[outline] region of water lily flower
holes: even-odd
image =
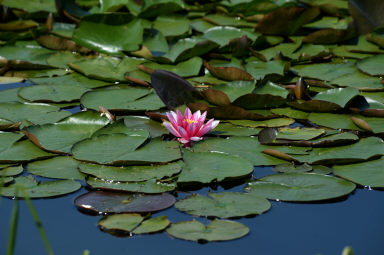
[[[172,111],[166,113],[169,121],[170,122],[163,120],[163,124],[174,136],[178,137],[178,141],[188,146],[188,144],[202,140],[202,136],[204,135],[216,127],[220,123],[211,118],[207,123],[203,124],[206,118],[207,112],[201,113],[200,111],[196,111],[193,115],[188,107],[183,114],[178,110],[176,112]]]

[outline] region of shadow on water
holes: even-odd
[[[185,255],[208,254],[251,254],[274,255],[288,254],[303,255],[340,255],[344,246],[351,245],[357,254],[381,255],[384,245],[382,241],[382,229],[384,229],[384,221],[380,220],[384,209],[384,195],[382,191],[358,188],[353,194],[343,198],[319,203],[289,203],[272,201],[271,210],[264,214],[236,219],[249,227],[251,231],[247,236],[237,240],[226,242],[215,242],[202,244],[175,239],[165,234],[134,235],[126,234],[118,238],[102,231],[97,226],[97,222],[101,219],[102,215],[92,216],[79,212],[74,205],[73,201],[78,196],[85,193],[87,189],[83,188],[75,193],[53,199],[37,199],[32,201],[41,219],[51,245],[56,255],[81,254],[86,249],[90,250],[92,255],[117,254],[150,255],[148,254],[166,255],[181,254]],[[20,200],[20,213],[15,254],[20,255],[31,254],[35,255],[46,254],[44,246],[32,217],[24,200]],[[6,198],[0,198],[0,253],[4,251],[8,240],[8,227],[13,205],[13,200]],[[173,207],[153,214],[154,216],[167,215],[171,222],[175,222],[196,219],[205,223],[210,222],[207,218],[195,217],[182,213]],[[204,194],[211,192],[234,191],[242,191],[246,179],[236,182],[237,186],[224,184],[207,187],[199,187],[197,193]],[[256,178],[275,173],[271,167],[256,167],[252,176]],[[23,83],[18,85],[7,86],[1,85],[0,89],[31,85]],[[177,197],[182,198],[188,196],[191,192],[179,192]],[[79,111],[78,107],[69,111]]]

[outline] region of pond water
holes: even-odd
[[[141,235],[130,237],[115,237],[101,231],[97,228],[97,223],[101,216],[91,216],[79,212],[73,204],[74,199],[79,195],[86,192],[84,188],[79,191],[63,197],[52,199],[41,199],[33,200],[55,254],[81,254],[86,249],[90,250],[92,255],[111,254],[157,254],[161,255],[178,254],[225,254],[244,253],[276,255],[281,254],[314,254],[333,255],[340,254],[344,246],[352,246],[356,254],[381,255],[384,247],[381,232],[384,227],[384,221],[380,219],[384,210],[384,195],[381,191],[365,189],[358,189],[345,200],[327,203],[308,204],[298,203],[272,202],[272,209],[267,213],[251,218],[242,218],[237,220],[250,227],[250,234],[240,239],[227,242],[215,242],[202,244],[170,238],[167,234]],[[45,248],[27,206],[24,201],[20,201],[20,213],[16,249],[15,254],[45,254]],[[7,241],[8,227],[12,209],[13,201],[2,197],[0,207],[0,223],[2,227],[0,233],[0,246],[3,253]],[[177,211],[174,207],[154,214],[158,216],[165,215],[173,222],[190,220],[194,217]],[[271,168],[255,168],[255,176],[261,176],[272,172]],[[209,188],[203,188],[197,193],[206,194]],[[230,190],[238,191],[243,187],[240,185]],[[223,191],[223,187],[218,187],[217,191]]]
[[[116,237],[98,230],[97,223],[101,216],[92,216],[81,213],[75,207],[73,202],[75,198],[87,191],[83,188],[76,192],[59,198],[49,199],[37,199],[33,201],[55,254],[81,254],[84,250],[88,249],[92,255],[111,254],[157,254],[161,255],[180,254],[223,254],[246,253],[270,255],[293,254],[308,254],[339,255],[344,247],[348,245],[353,247],[355,254],[381,255],[384,248],[381,232],[384,227],[384,223],[381,219],[384,208],[384,195],[382,191],[360,188],[346,198],[336,201],[320,203],[294,203],[272,202],[272,208],[268,213],[250,218],[236,219],[250,227],[250,234],[240,239],[226,242],[215,242],[202,244],[170,238],[166,233],[150,235],[136,235],[132,237]],[[45,254],[46,252],[38,231],[25,201],[20,201],[20,213],[15,254],[23,255],[28,254]],[[5,198],[1,198],[0,209],[0,254],[4,253],[8,238],[8,230],[13,204],[12,200]],[[171,222],[190,220],[194,217],[178,211],[174,207],[157,213],[154,216],[167,215]],[[273,173],[272,167],[255,167],[254,176],[259,177]],[[16,84],[1,85],[1,90],[29,84]],[[203,188],[196,193],[205,194],[213,188]],[[241,191],[244,185],[240,185],[228,190],[233,191]],[[212,192],[225,190],[220,186]],[[78,107],[72,111],[79,111]],[[189,195],[186,193],[181,196]]]

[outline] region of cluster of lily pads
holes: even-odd
[[[242,1],[122,0],[96,0],[55,1],[45,0],[3,0],[0,30],[0,85],[25,81],[25,86],[0,91],[0,194],[7,197],[26,196],[33,198],[55,197],[73,192],[85,186],[89,191],[74,200],[78,209],[87,213],[106,214],[98,223],[107,232],[140,234],[164,231],[177,238],[196,241],[220,241],[240,238],[250,231],[245,225],[228,219],[261,214],[271,209],[270,200],[296,202],[314,202],[345,197],[359,187],[384,188],[384,145],[382,139],[384,132],[384,68],[384,35],[380,29],[360,36],[361,27],[351,27],[347,0]],[[168,109],[185,109],[186,105],[195,111],[207,111],[209,116],[222,121],[203,141],[184,149],[160,123]],[[173,206],[190,215],[214,218],[208,227],[196,220],[171,223],[166,216],[151,217],[151,213]],[[242,192],[211,192],[207,195],[195,194],[176,200],[179,192],[218,184],[245,184]],[[271,166],[277,173],[259,178],[254,177],[255,166]]]

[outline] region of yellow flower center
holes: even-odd
[[[197,123],[197,121],[190,119],[186,119],[185,121],[189,124],[193,123]]]

